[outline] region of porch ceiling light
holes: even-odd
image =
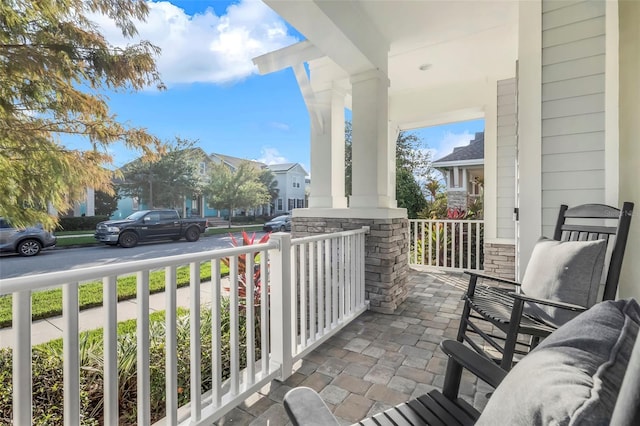
[[[429,70],[432,66],[432,64],[428,63],[426,63],[419,66],[419,68],[420,71],[425,71]]]

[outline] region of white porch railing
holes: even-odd
[[[483,250],[484,222],[480,220],[432,220],[410,219],[409,224],[410,243],[409,252],[409,264],[413,266],[420,265],[455,271],[464,270],[483,270]]]
[[[0,281],[0,296],[13,295],[13,425],[33,424],[32,389],[31,300],[33,292],[53,287],[63,287],[64,425],[80,424],[81,408],[80,402],[79,309],[78,289],[82,282],[99,280],[103,282],[104,334],[104,425],[117,425],[119,417],[118,374],[117,302],[116,282],[118,276],[135,275],[137,283],[137,370],[137,425],[148,425],[152,422],[150,409],[149,276],[154,270],[164,270],[166,307],[165,364],[166,416],[161,422],[168,425],[190,425],[211,424],[274,378],[285,379],[292,373],[293,363],[334,334],[367,308],[364,287],[364,244],[367,228],[292,240],[289,234],[275,233],[269,243],[205,252],[8,279]],[[190,401],[179,408],[178,383],[176,291],[177,269],[187,264],[190,271]],[[221,279],[221,261],[229,257],[229,379],[222,381],[221,300],[224,296]],[[201,317],[202,309],[210,309],[212,321],[211,389],[203,393]],[[200,306],[200,268],[204,262],[211,262],[211,306]],[[244,283],[247,297],[243,302],[237,294],[244,261],[247,272],[260,270],[262,292],[256,294],[253,274],[247,273]],[[240,342],[240,315],[246,315],[246,324],[259,324],[256,328],[246,326],[246,342]],[[254,265],[251,254],[259,254],[259,265]],[[259,351],[256,344],[256,330],[260,333]]]

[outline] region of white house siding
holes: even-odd
[[[499,80],[497,91],[498,96],[497,105],[498,110],[497,119],[497,227],[497,238],[515,240],[515,225],[513,219],[513,212],[515,205],[515,173],[516,151],[516,79]]]
[[[304,207],[305,193],[305,181],[306,173],[302,167],[298,164],[286,170],[271,169],[273,172],[277,181],[277,186],[279,190],[278,199],[282,199],[282,209],[278,209],[279,205],[278,200],[275,201],[275,214],[281,214],[286,212],[290,212],[295,208]],[[289,208],[289,199],[295,200],[293,208]],[[298,185],[294,187],[294,182],[297,182]],[[279,167],[276,164],[274,168]]]
[[[605,201],[605,100],[605,0],[573,2],[543,0],[542,5],[542,216],[543,235],[552,235],[559,204],[573,205],[590,202],[601,203]]]

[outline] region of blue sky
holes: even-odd
[[[260,1],[250,0],[235,1],[173,0],[150,3],[150,14],[146,22],[138,24],[139,37],[161,47],[162,52],[156,63],[168,90],[162,92],[152,89],[135,93],[107,93],[111,110],[119,120],[140,127],[165,140],[179,137],[198,141],[198,145],[208,153],[215,152],[262,161],[266,163],[299,162],[309,171],[310,134],[308,113],[291,69],[260,77],[250,59],[299,41],[305,38]],[[416,131],[435,158],[448,154],[454,146],[465,145],[473,136],[474,132],[483,130],[484,121],[477,120]],[[124,40],[112,24],[100,16],[96,20],[109,41],[116,46],[132,42]],[[116,145],[112,151],[115,166],[120,166],[137,157],[138,153]]]

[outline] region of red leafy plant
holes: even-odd
[[[238,255],[238,295],[241,300],[240,304],[243,306],[246,304],[247,296],[247,254]],[[253,300],[254,306],[259,306],[261,301],[262,282],[261,277],[261,270],[260,265],[256,259],[260,253],[258,252],[248,254],[253,260],[253,283],[254,287],[253,294]],[[242,231],[242,244],[240,244],[232,234],[230,234],[232,243],[234,247],[266,243],[270,237],[270,233],[265,234],[255,243],[256,235],[254,232],[251,237],[244,231]],[[230,257],[221,259],[223,264],[230,268]],[[230,287],[226,287],[226,291],[230,291]]]

